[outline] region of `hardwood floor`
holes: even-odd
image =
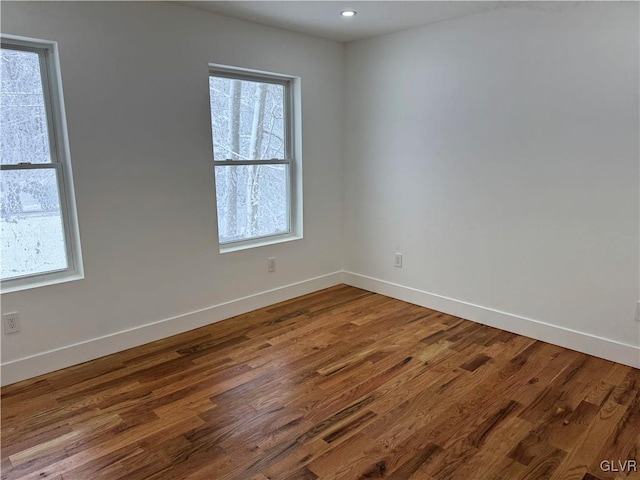
[[[607,361],[350,287],[341,285],[183,334],[6,387],[2,392],[2,479],[110,480],[125,479],[220,479],[363,479],[372,478],[443,480],[492,479],[639,479],[639,472],[602,471],[601,461],[640,460],[640,371]]]

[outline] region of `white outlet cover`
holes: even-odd
[[[5,334],[11,334],[20,332],[21,331],[19,312],[11,312],[2,315],[3,325]],[[11,321],[15,324],[15,328],[11,328]]]

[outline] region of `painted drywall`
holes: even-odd
[[[640,324],[633,321],[639,293],[639,35],[637,3],[569,3],[525,2],[506,8],[348,44],[346,57],[345,164],[345,270],[370,279],[359,283],[398,285],[430,294],[421,298],[447,298],[502,315],[500,322],[513,331],[526,331],[525,319],[580,333],[587,343],[590,336],[638,346]],[[396,250],[404,255],[402,268],[393,267]],[[572,348],[591,350],[574,342]]]
[[[85,271],[84,280],[2,295],[2,312],[17,311],[21,314],[22,333],[2,337],[2,363],[14,362],[11,380],[34,374],[42,365],[21,372],[16,360],[127,331],[127,345],[150,338],[136,333],[139,327],[174,317],[172,331],[194,326],[181,315],[341,270],[341,213],[343,52],[342,44],[233,19],[167,2],[10,2],[2,5],[2,32],[58,41]],[[208,63],[223,64],[301,76],[302,98],[304,201],[304,240],[224,254],[218,252],[208,93]],[[85,342],[82,356],[67,353],[58,367],[85,360],[93,347]],[[267,257],[277,257],[277,272],[267,273]]]
[[[86,279],[2,296],[2,311],[20,311],[23,332],[2,338],[3,384],[234,315],[240,312],[342,281],[490,324],[630,364],[640,327],[632,321],[639,294],[638,47],[638,4],[628,3],[528,3],[358,42],[346,46],[167,3],[3,2],[2,32],[59,41]],[[305,238],[299,241],[222,255],[217,251],[206,79],[209,61],[302,76]],[[278,273],[266,273],[266,258],[278,257]],[[403,269],[393,268],[393,253],[404,253]],[[631,345],[617,354],[606,350],[622,344]]]

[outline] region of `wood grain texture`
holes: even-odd
[[[351,287],[340,285],[182,334],[13,385],[2,389],[2,480],[10,480],[227,479],[336,479],[513,480],[517,479],[590,480],[640,479],[639,472],[604,471],[600,462],[640,461],[640,374],[638,370]]]

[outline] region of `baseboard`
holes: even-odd
[[[630,366],[640,369],[640,347],[627,344],[562,327],[454,299],[358,274],[346,271],[343,274],[343,280],[346,284],[442,312],[521,335],[525,336]]]
[[[328,274],[208,307],[119,332],[8,362],[1,365],[1,386],[10,384],[91,360],[204,326],[257,309],[342,283],[342,271]]]
[[[88,361],[207,325],[260,308],[339,284],[343,283],[504,330],[634,367],[640,369],[640,348],[635,346],[477,305],[362,275],[345,271],[324,275],[215,305],[120,332],[1,364],[1,382],[3,386]]]

